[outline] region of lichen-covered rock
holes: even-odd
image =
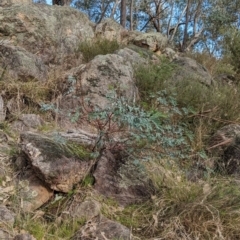
[[[120,51],[119,54],[98,55],[90,62],[86,65],[82,66],[73,73],[77,78],[75,93],[84,98],[88,103],[94,107],[98,107],[104,109],[110,104],[106,97],[112,91],[116,91],[120,96],[124,96],[128,101],[133,102],[138,98],[138,93],[137,88],[134,81],[134,61],[131,59],[126,59],[122,57],[124,51]],[[143,61],[140,56],[140,55],[136,53],[135,56],[139,56],[135,60]]]
[[[131,234],[130,229],[129,229],[121,224],[108,219],[106,217],[102,216],[98,216],[98,217],[92,220],[87,222],[85,226],[82,227],[72,239],[75,240],[88,240],[93,239],[104,240],[108,239],[114,240],[112,239],[130,240],[131,238]]]
[[[1,45],[0,52],[4,57],[4,61],[0,61],[0,68],[5,69],[15,76],[27,79],[29,77],[41,80],[46,76],[46,69],[48,69],[49,65],[61,66],[61,70],[65,68],[69,68],[69,64],[74,64],[77,60],[76,51],[81,42],[94,37],[93,26],[94,26],[89,20],[86,15],[72,8],[65,7],[51,6],[44,4],[31,4],[31,8],[26,4],[20,4],[18,5],[12,5],[7,8],[2,8],[0,14],[0,47]],[[8,64],[3,62],[7,60]],[[70,60],[74,57],[74,61]]]
[[[69,126],[81,119],[78,115],[80,116],[83,112],[87,110],[91,111],[95,108],[105,109],[111,105],[117,99],[112,99],[112,103],[107,97],[114,92],[119,96],[123,97],[128,101],[133,103],[139,99],[138,90],[135,83],[134,74],[134,68],[137,64],[146,63],[147,61],[134,51],[130,49],[126,48],[115,53],[117,54],[100,55],[96,57],[86,65],[80,65],[79,67],[69,70],[65,80],[66,84],[66,88],[62,97],[59,102],[59,109],[58,113],[59,121],[63,126]]]
[[[53,191],[46,186],[35,174],[36,173],[32,171],[34,170],[26,170],[20,175],[22,175],[18,183],[19,188],[19,192],[18,193],[22,200],[22,205],[21,207],[24,212],[31,212],[39,208],[40,207],[50,199],[53,195]]]
[[[20,135],[21,141],[21,147],[23,152],[27,155],[30,166],[38,177],[49,187],[53,190],[64,192],[68,192],[72,189],[74,184],[78,183],[80,181],[87,175],[91,168],[93,161],[89,159],[90,153],[88,149],[80,144],[67,142],[67,139],[65,139],[59,135],[56,135],[51,138],[43,135],[29,132],[25,132]]]
[[[18,120],[17,120],[12,123],[12,127],[20,132],[24,131],[28,131],[33,129],[37,129],[38,127],[42,126],[43,122],[43,121],[39,115],[33,114],[21,114],[18,118]]]
[[[11,211],[5,206],[4,205],[0,205],[0,226],[4,225],[7,226],[13,226],[15,219],[15,214]]]
[[[138,46],[141,47],[146,48],[154,52],[160,51],[164,49],[167,45],[168,39],[167,41],[167,37],[158,32],[149,32],[151,33],[147,33],[139,34],[134,40],[133,38],[133,43]]]
[[[32,4],[32,0],[1,0],[0,3],[0,7],[8,7],[14,4]]]
[[[114,40],[120,43],[121,43],[123,38],[127,31],[127,30],[123,28],[120,24],[115,21],[111,19],[107,18],[108,19],[105,19],[100,23],[96,25],[95,30],[95,35],[98,37],[104,38],[109,40],[112,41]]]
[[[98,161],[94,174],[95,181],[94,188],[103,195],[107,197],[115,199],[119,204],[125,206],[129,204],[141,203],[149,199],[154,192],[154,188],[152,183],[148,177],[145,171],[139,166],[131,161],[125,161],[122,159],[117,159],[109,152],[106,150]]]
[[[176,70],[172,78],[175,82],[178,82],[184,80],[189,80],[198,81],[208,86],[213,85],[213,80],[211,76],[208,72],[206,68],[200,64],[195,60],[187,57],[177,57],[173,62],[176,66]]]
[[[141,65],[145,65],[149,63],[148,55],[146,58],[140,56],[140,53],[128,47],[121,49],[116,52],[116,54],[124,58],[124,60],[129,62],[133,67]],[[136,46],[135,46],[136,48],[138,47]],[[142,55],[142,50],[141,53]]]
[[[72,218],[77,219],[86,219],[87,221],[99,215],[100,213],[100,208],[101,208],[99,203],[95,201],[90,199],[86,199],[86,200],[82,202],[77,204],[77,202],[73,201],[73,203],[71,205],[70,214]],[[74,201],[76,199],[75,197]]]
[[[5,77],[19,79],[26,81],[27,80],[39,79],[40,81],[46,80],[47,76],[48,68],[44,63],[42,59],[36,55],[29,52],[23,48],[21,47],[12,45],[13,43],[5,41],[0,42],[0,54],[1,52],[0,64],[1,68],[5,69],[6,73],[5,72]]]
[[[88,64],[84,70],[81,75],[81,93],[84,98],[88,99],[88,104],[93,107],[99,107],[101,110],[109,106],[109,101],[106,97],[112,90],[116,91],[119,95],[126,97],[130,102],[134,102],[138,97],[137,87],[135,86],[134,79],[134,74],[133,67],[122,57],[116,54],[110,54],[106,55],[98,55]]]
[[[13,240],[36,240],[36,238],[35,238],[31,235],[27,233],[23,233],[25,234],[19,234],[15,236]]]
[[[5,240],[13,239],[12,235],[8,232],[10,231],[6,231],[0,228],[0,239],[5,239],[3,240],[7,239]]]

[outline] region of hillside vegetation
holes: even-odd
[[[174,240],[212,239],[233,240],[240,238],[240,201],[239,168],[240,154],[239,149],[240,107],[239,65],[236,61],[240,56],[237,39],[231,47],[231,54],[217,58],[204,52],[176,53],[176,57],[170,57],[166,54],[157,55],[151,50],[135,45],[131,38],[121,42],[104,37],[96,37],[91,33],[89,38],[78,42],[75,38],[58,41],[55,46],[59,53],[50,48],[41,49],[38,53],[21,43],[18,47],[4,39],[7,35],[0,35],[0,56],[4,61],[0,61],[0,89],[3,105],[0,125],[1,135],[0,198],[2,204],[12,212],[13,222],[9,222],[5,216],[0,219],[0,236],[12,238],[22,234],[38,240],[71,239],[132,239],[151,240],[155,239]],[[49,193],[48,198],[40,203],[36,208],[32,208],[31,197],[26,194],[32,186],[33,177],[26,176],[30,168],[33,172],[34,178],[41,180]],[[110,225],[114,222],[120,231],[129,233],[128,237],[111,236],[102,225],[101,218]],[[192,66],[192,72],[186,72],[178,61],[190,59],[200,70]],[[210,83],[199,80],[201,73],[210,75]],[[32,122],[23,118],[32,114],[39,116]],[[81,211],[77,207],[86,202],[91,203],[90,207],[82,207]],[[76,40],[77,44],[68,51],[68,44]],[[234,130],[221,130],[234,125]],[[75,176],[74,169],[81,169]],[[50,161],[50,170],[45,165]],[[177,79],[184,72],[183,79]],[[75,17],[79,14],[72,10]],[[31,205],[24,206],[29,201]],[[58,11],[72,11],[66,9]]]

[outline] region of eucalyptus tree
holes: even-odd
[[[211,0],[209,2],[210,10],[206,16],[205,23],[205,29],[204,33],[202,37],[202,41],[204,45],[210,54],[217,52],[220,54],[222,54],[224,50],[230,42],[228,41],[229,37],[231,38],[232,34],[234,35],[236,31],[240,28],[240,0],[234,0],[230,1],[226,0]]]
[[[127,11],[126,6],[127,8],[126,4],[126,0],[121,0],[120,16],[120,23],[125,29],[126,25],[126,17]]]
[[[169,42],[178,42],[180,52],[181,51],[188,51],[196,45],[199,41],[204,29],[204,0],[189,0],[185,1],[171,1],[171,15],[169,19],[167,31],[168,39],[169,37]]]
[[[215,51],[219,51],[219,47],[222,48],[226,32],[228,32],[231,27],[239,28],[240,22],[239,18],[240,12],[240,0],[234,0],[231,1],[227,0],[99,0],[73,0],[73,5],[78,9],[86,13],[92,21],[99,23],[105,18],[111,18],[118,22],[124,27],[131,30],[148,31],[153,31],[160,32],[167,35],[170,44],[177,46],[180,51],[190,51],[193,49],[207,49],[211,55]]]
[[[189,51],[193,49],[206,49],[211,54],[220,53],[223,48],[223,45],[226,33],[233,27],[237,27],[239,30],[240,20],[240,0],[235,0],[231,1],[225,0],[173,0],[168,2],[169,6],[171,10],[168,19],[167,35],[170,43],[177,44],[180,51]]]
[[[105,18],[111,18],[119,22],[119,14],[117,14],[121,0],[73,0],[73,6],[81,11],[85,12],[88,16],[90,20],[94,21],[95,23],[99,23]]]

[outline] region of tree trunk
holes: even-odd
[[[114,15],[119,4],[121,0],[115,0],[115,2],[111,12],[110,18],[113,19],[114,19]]]
[[[184,36],[183,37],[182,47],[181,51],[183,51],[184,52],[186,48],[189,37],[188,34],[188,28],[190,20],[191,2],[191,0],[188,0],[187,3],[186,13],[185,18]]]
[[[126,26],[126,0],[121,0],[121,10],[120,23],[125,29]]]
[[[133,31],[133,0],[131,0],[130,3],[130,30]]]

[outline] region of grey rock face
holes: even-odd
[[[186,57],[178,57],[172,62],[176,64],[177,68],[176,72],[174,73],[173,80],[175,81],[190,80],[194,81],[198,81],[204,84],[209,86],[213,84],[213,80],[211,76],[205,68],[200,64],[196,62],[196,60]]]
[[[137,36],[135,37],[137,38],[133,39],[133,43],[140,47],[146,48],[154,52],[158,51],[159,50],[163,50],[167,45],[167,41],[168,43],[167,37],[158,32],[153,32],[149,33],[144,33]]]
[[[76,206],[72,207],[74,208],[71,208],[70,213],[71,216],[76,219],[84,219],[89,220],[99,215],[100,213],[100,204],[94,200],[88,199],[83,202],[80,202],[82,203],[76,205],[75,203],[71,204]]]
[[[30,8],[28,4],[21,4],[17,5],[12,5],[7,8],[2,8],[0,16],[1,25],[0,26],[0,52],[3,57],[0,61],[0,69],[5,69],[10,76],[11,77],[23,79],[28,79],[45,80],[50,65],[58,66],[61,65],[61,71],[64,67],[68,68],[69,59],[74,57],[76,60],[76,50],[81,42],[94,37],[93,25],[84,14],[71,8],[63,7],[52,7],[42,4],[31,4]]]
[[[18,119],[19,120],[14,121],[12,125],[13,127],[13,128],[17,129],[19,132],[26,131],[33,129],[37,129],[38,127],[42,126],[43,122],[39,115],[33,114],[21,114]]]
[[[30,80],[37,79],[42,80],[40,81],[46,80],[47,76],[48,67],[45,65],[43,59],[30,52],[27,51],[22,47],[12,45],[13,43],[9,41],[10,42],[4,41],[0,42],[0,51],[1,53],[0,66],[2,69],[6,69],[5,77],[8,78],[14,78],[24,80],[26,81],[26,79]]]
[[[19,179],[18,183],[19,189],[19,196],[21,196],[22,202],[22,210],[25,212],[31,212],[39,208],[40,207],[50,199],[53,195],[53,191],[46,186],[46,184],[38,178],[33,170],[25,170],[22,174],[23,176]]]
[[[13,226],[15,219],[15,214],[9,210],[6,206],[2,205],[0,205],[0,223],[2,222],[6,224],[6,225],[10,225]]]
[[[76,112],[82,113],[84,108],[90,111],[95,108],[105,109],[110,106],[116,99],[111,102],[107,98],[111,93],[116,92],[118,96],[124,97],[128,102],[134,102],[139,99],[138,90],[135,84],[134,73],[134,66],[142,63],[146,63],[146,60],[137,53],[126,47],[125,49],[120,50],[115,54],[99,55],[87,64],[81,65],[79,67],[71,69],[68,73],[65,81],[67,87],[59,104],[59,114],[60,122],[70,125],[71,124],[69,115],[73,116]]]
[[[79,230],[77,234],[73,237],[73,240],[85,240],[96,239],[100,240],[113,239],[130,240],[131,233],[129,229],[126,227],[116,222],[110,220],[102,216],[100,216],[91,221],[87,222],[87,224]]]
[[[125,96],[129,101],[135,101],[137,97],[137,89],[135,85],[133,80],[134,76],[133,67],[122,57],[116,54],[110,54],[106,55],[100,55],[94,58],[86,67],[84,72],[82,73],[81,78],[82,95],[86,98],[89,99],[88,103],[94,107],[98,107],[102,109],[106,108],[110,104],[106,97],[112,89],[119,93],[121,96]]]
[[[104,38],[110,40],[110,41],[117,40],[117,42],[121,43],[124,33],[128,31],[125,29],[119,24],[113,20],[111,19],[104,19],[101,23],[97,24],[95,28],[95,35],[98,37]]]
[[[94,188],[99,192],[105,196],[111,198],[115,199],[119,204],[125,206],[129,204],[140,203],[150,199],[151,195],[154,191],[154,188],[150,180],[146,175],[146,173],[131,162],[125,162],[121,159],[117,159],[109,152],[105,151],[99,160],[94,173],[95,181]]]
[[[53,190],[64,192],[67,192],[71,190],[74,184],[78,183],[81,180],[87,175],[93,163],[89,158],[89,155],[86,148],[80,146],[72,145],[67,145],[62,137],[59,141],[59,139],[52,139],[48,137],[42,135],[29,132],[21,133],[21,146],[22,150],[27,156],[31,166],[37,177],[38,177]],[[64,142],[57,142],[62,140]]]
[[[1,0],[0,5],[0,7],[8,7],[14,4],[32,4],[32,0]]]
[[[36,238],[35,238],[31,235],[27,233],[25,234],[19,234],[15,236],[13,240],[36,240]]]

